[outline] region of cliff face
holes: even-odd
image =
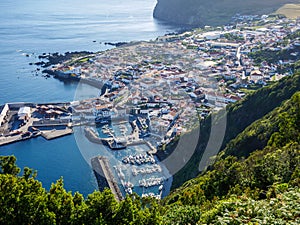
[[[153,14],[154,18],[168,22],[177,24],[197,26],[210,25],[214,26],[221,25],[228,23],[234,15],[238,13],[243,15],[250,15],[259,14],[257,15],[268,14],[274,12],[278,9],[285,4],[290,3],[300,3],[300,0],[209,0],[211,1],[203,0],[158,0]]]

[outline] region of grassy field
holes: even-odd
[[[282,14],[289,18],[293,19],[297,19],[295,18],[300,17],[300,4],[287,4],[278,9],[275,13],[278,14]]]

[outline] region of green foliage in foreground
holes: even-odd
[[[282,225],[286,224],[295,225],[300,223],[300,193],[299,188],[290,188],[282,192],[278,191],[278,192],[274,197],[263,200],[258,201],[244,196],[238,197],[234,196],[224,200],[218,202],[218,204],[212,209],[204,213],[200,220],[199,224],[275,224]]]
[[[127,196],[122,202],[117,202],[110,190],[107,189],[102,192],[94,192],[84,199],[82,195],[76,192],[75,194],[66,191],[63,186],[63,180],[61,179],[51,186],[50,190],[46,191],[38,180],[31,176],[32,172],[27,168],[23,169],[26,171],[21,177],[14,173],[15,169],[19,170],[14,163],[16,158],[12,156],[0,158],[2,168],[0,176],[0,224],[12,225],[19,224],[62,224],[60,225],[70,224],[160,224],[162,219],[160,214],[158,202],[154,199],[150,198],[141,199],[138,195]],[[3,167],[9,165],[14,170],[4,170]]]
[[[135,194],[128,196],[121,202],[117,202],[110,190],[106,189],[102,192],[94,192],[85,198],[79,193],[67,192],[64,188],[62,178],[53,184],[48,192],[36,178],[36,173],[25,167],[22,175],[15,163],[17,159],[13,156],[0,156],[0,224],[56,224],[67,225],[84,224],[88,225],[99,224],[176,224],[180,225],[189,224],[300,224],[300,92],[296,92],[290,99],[250,126],[228,144],[227,148],[217,156],[217,161],[203,174],[185,183],[161,201],[151,198],[141,198]],[[247,101],[244,105],[235,104],[232,110],[237,112],[247,105]],[[291,86],[282,93],[288,93],[296,87]],[[280,98],[281,94],[275,93]],[[242,107],[235,110],[234,107]]]
[[[50,190],[46,191],[42,186],[40,182],[33,177],[28,177],[2,173],[0,176],[0,224],[111,224],[164,224],[171,225],[176,224],[180,225],[189,224],[299,224],[300,220],[300,188],[295,184],[299,184],[299,165],[298,172],[293,174],[293,182],[287,183],[275,183],[265,190],[265,198],[258,199],[259,193],[256,189],[247,188],[242,194],[230,194],[226,197],[222,198],[215,196],[210,200],[205,196],[206,192],[201,191],[197,184],[198,180],[192,181],[188,188],[184,188],[182,192],[177,194],[179,200],[170,204],[170,197],[167,201],[161,202],[151,198],[142,199],[136,195],[127,196],[122,202],[117,202],[109,189],[107,189],[102,192],[94,192],[84,199],[82,195],[78,193],[72,194],[64,189],[62,179],[53,184]],[[216,180],[211,179],[212,175],[204,175],[205,179],[202,179],[202,185],[208,185]],[[13,156],[8,158],[1,157],[1,163],[15,158]],[[222,180],[226,179],[226,175],[220,176]],[[197,195],[202,196],[198,199]],[[254,180],[259,179],[257,176]]]

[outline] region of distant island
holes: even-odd
[[[262,1],[256,0],[216,0],[212,1],[196,0],[158,0],[157,4],[154,10],[154,18],[175,24],[179,24],[193,26],[203,26],[207,25],[214,26],[224,25],[230,22],[233,16],[238,14],[245,15],[258,15],[269,14],[277,11],[281,7],[286,4],[291,3],[300,3],[300,0],[266,0]]]

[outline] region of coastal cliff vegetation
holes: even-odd
[[[264,0],[266,1],[250,0],[247,1],[243,0],[216,0],[212,1],[196,0],[158,0],[157,4],[154,11],[154,17],[161,20],[177,24],[196,26],[203,26],[208,25],[213,26],[217,26],[226,24],[230,22],[233,16],[237,14],[244,15],[258,15],[269,14],[274,12],[283,6],[288,3],[298,3],[299,5],[299,0]],[[293,5],[289,4],[289,9],[288,14],[291,10],[290,8],[294,6],[298,7],[297,5]],[[287,11],[281,10],[281,13]]]
[[[276,224],[300,224],[299,210],[300,206],[300,119],[300,74],[298,73],[250,94],[241,101],[228,106],[228,127],[223,145],[225,148],[216,157],[215,163],[209,166],[206,171],[175,189],[164,199],[159,201],[153,198],[141,198],[135,194],[129,195],[118,203],[109,189],[102,192],[96,191],[85,198],[78,192],[74,193],[68,192],[64,189],[62,178],[52,185],[50,190],[46,190],[38,180],[36,172],[26,167],[22,171],[16,165],[16,158],[12,156],[1,156],[0,161],[0,224]],[[194,168],[197,156],[193,158],[183,174],[192,173],[190,169]]]
[[[237,144],[236,148],[234,144],[239,136],[238,135],[254,122],[262,118],[266,115],[271,112],[277,107],[278,107],[286,100],[292,97],[294,93],[300,90],[300,75],[298,71],[294,76],[290,76],[283,79],[279,82],[276,82],[268,86],[262,88],[254,92],[250,93],[241,100],[235,103],[227,105],[226,114],[222,112],[214,117],[215,119],[214,123],[217,124],[222,121],[222,117],[226,116],[227,118],[226,129],[221,149],[225,149],[226,154],[233,153],[233,149],[235,149],[236,154],[247,156],[253,151],[257,149],[261,149],[264,146],[262,142],[244,142],[245,148],[241,149]],[[193,155],[189,161],[178,173],[174,175],[173,184],[173,188],[179,187],[181,185],[186,181],[195,177],[199,174],[199,163],[208,143],[212,121],[212,117],[210,116],[200,122],[200,135],[197,147]],[[253,135],[252,138],[261,138]]]

